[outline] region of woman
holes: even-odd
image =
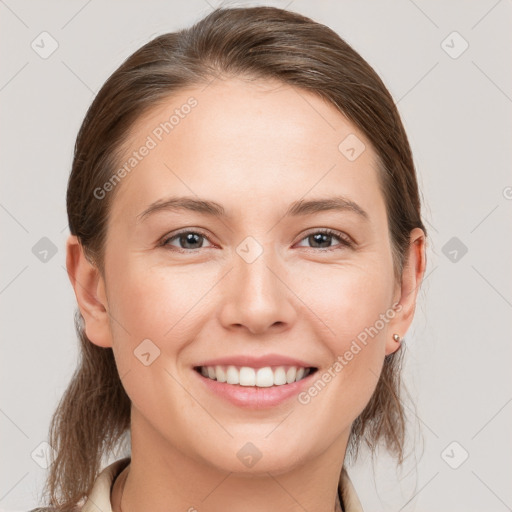
[[[400,397],[400,361],[403,338],[412,321],[418,292],[425,270],[425,228],[421,219],[419,194],[410,147],[393,99],[373,69],[332,30],[296,13],[271,7],[217,9],[190,29],[157,37],[133,54],[109,78],[91,105],[77,138],[67,197],[70,234],[67,246],[67,270],[78,301],[77,328],[81,342],[81,361],[51,423],[50,443],[57,452],[46,486],[49,506],[59,510],[132,512],[146,510],[255,510],[362,511],[362,506],[343,464],[365,443],[372,449],[382,442],[402,462],[405,424]],[[130,437],[130,454],[101,469],[103,459]]]

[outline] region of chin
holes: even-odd
[[[216,445],[216,451],[199,454],[202,459],[209,465],[221,471],[237,473],[242,475],[253,476],[285,473],[305,463],[316,451],[312,446],[310,451],[296,436],[296,432],[292,434],[296,441],[296,443],[284,442],[280,439],[271,440],[263,438],[269,433],[267,428],[262,436],[237,436],[226,443],[219,443],[219,438],[211,443]]]

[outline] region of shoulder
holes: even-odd
[[[63,511],[58,511],[58,509],[53,507],[39,507],[32,509],[27,512],[61,512]],[[80,512],[81,508],[76,508],[74,509],[67,512]]]
[[[56,509],[49,507],[40,507],[38,508],[32,509],[29,511],[27,512],[55,512]]]
[[[110,497],[111,487],[116,477],[131,461],[131,457],[126,457],[112,463],[106,467],[99,473],[89,494],[84,504],[66,512],[96,512],[100,510],[106,511],[111,509]],[[52,507],[37,507],[27,512],[64,512]]]
[[[81,512],[86,512],[109,511],[112,509],[111,498],[111,492],[112,486],[116,478],[121,472],[131,461],[131,457],[126,457],[112,463],[103,469],[97,477],[86,501],[80,511]]]
[[[343,465],[340,477],[340,488],[343,501],[345,508],[345,512],[363,512],[362,505],[356,492],[356,490],[344,466]]]

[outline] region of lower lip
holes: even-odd
[[[310,373],[308,376],[294,383],[268,387],[245,386],[222,383],[212,379],[207,378],[195,370],[193,371],[206,387],[210,391],[239,407],[254,409],[264,409],[274,407],[281,404],[296,395],[300,393],[303,388],[308,386],[311,379],[317,372]]]

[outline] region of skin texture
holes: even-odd
[[[110,216],[105,253],[105,278],[87,261],[75,237],[69,237],[67,266],[90,341],[102,347],[112,347],[123,384],[132,402],[132,458],[121,503],[123,512],[197,509],[210,511],[233,510],[237,511],[286,510],[331,511],[335,509],[336,490],[352,423],[368,402],[376,386],[385,355],[399,348],[392,334],[405,335],[413,317],[417,293],[425,269],[424,234],[419,228],[412,231],[409,258],[400,284],[395,283],[384,196],[380,190],[374,152],[368,140],[332,106],[313,94],[281,84],[231,78],[215,80],[211,85],[181,91],[137,121],[126,146],[128,155],[141,146],[157,125],[193,96],[199,104],[118,184]],[[373,324],[397,302],[400,310],[309,404],[303,405],[295,397],[278,406],[261,411],[237,407],[204,389],[192,368],[202,360],[232,355],[282,354],[305,360],[324,373],[362,331]],[[137,218],[152,202],[172,195],[214,200],[225,208],[228,217],[221,219],[189,211],[160,211],[138,222]],[[298,217],[283,217],[290,203],[301,199],[326,198],[339,194],[355,202],[368,213],[368,221],[350,211],[326,211]],[[356,134],[367,148],[355,161],[349,161],[337,147],[348,134]],[[147,338],[161,350],[158,358],[145,367],[133,352]],[[235,250],[250,235],[264,251],[253,263],[246,262]],[[249,441],[261,451],[261,459],[251,468],[243,466],[236,453]],[[354,247],[346,247],[334,235],[321,246],[309,236],[329,227],[353,239]],[[177,237],[160,247],[158,242],[185,228],[206,235],[191,246]],[[114,487],[114,510],[118,510],[119,486]]]

